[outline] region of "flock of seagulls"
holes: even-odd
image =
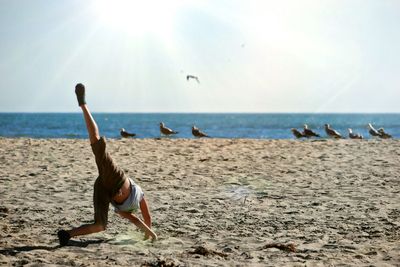
[[[294,128],[291,129],[291,130],[293,134],[296,138],[304,138],[319,137],[321,136],[310,129],[309,128],[307,124],[304,124],[304,127],[302,132]],[[384,139],[392,138],[392,136],[384,131],[384,128],[380,128],[377,130],[373,127],[371,123],[369,123],[368,126],[369,130],[369,134],[373,137],[378,137]],[[340,133],[332,128],[329,124],[325,124],[324,126],[327,136],[332,138],[339,139],[344,138],[341,133]],[[352,129],[348,127],[348,137],[351,139],[363,139],[362,135],[358,133],[354,133]]]
[[[164,122],[160,122],[159,127],[161,136],[170,136],[175,135],[179,133],[178,131],[175,131],[165,125]],[[202,131],[197,127],[194,124],[192,127],[192,135],[197,138],[207,137],[211,137]],[[120,135],[124,138],[135,137],[136,135],[135,133],[131,133],[127,132],[123,127],[120,131]]]
[[[309,127],[306,123],[303,126],[303,131],[299,131],[298,129],[292,128],[291,131],[295,138],[307,138],[320,137],[320,135],[311,129]],[[377,131],[370,122],[368,125],[369,130],[369,134],[373,137],[378,137],[384,139],[393,138],[389,133],[385,132],[384,128],[379,128]],[[344,138],[341,133],[331,127],[330,124],[325,124],[324,126],[327,136],[331,138],[340,139]],[[172,136],[178,134],[179,132],[167,127],[164,122],[160,122],[159,127],[161,136]],[[202,131],[197,127],[193,125],[191,130],[193,136],[197,138],[211,137]],[[354,133],[352,129],[348,127],[348,138],[353,139],[363,139],[363,136],[359,133]],[[120,131],[120,136],[124,138],[135,137],[137,134],[128,132],[123,128]]]

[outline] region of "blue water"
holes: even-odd
[[[290,128],[301,128],[306,123],[323,137],[326,137],[323,124],[327,123],[347,137],[347,128],[352,128],[354,132],[358,132],[369,139],[367,125],[370,121],[376,128],[384,127],[386,132],[392,134],[394,138],[400,138],[400,114],[267,114],[185,114],[147,113],[94,113],[93,115],[99,127],[101,135],[111,138],[119,138],[119,129],[124,127],[127,131],[136,133],[138,138],[152,138],[159,137],[159,122],[163,121],[167,126],[179,132],[176,138],[193,138],[191,134],[191,126],[194,124],[211,136],[217,138],[244,138],[267,139],[293,139]],[[82,114],[78,113],[0,113],[0,136],[7,137],[58,138],[88,138]]]

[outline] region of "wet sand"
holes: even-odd
[[[53,265],[76,266],[220,266],[400,266],[400,140],[319,140],[315,141],[218,139],[189,140],[185,139],[140,139],[108,140],[108,150],[119,165],[143,188],[151,210],[154,230],[160,236],[157,242],[143,241],[143,234],[132,224],[120,218],[110,209],[108,229],[104,232],[70,240],[70,246],[59,248],[56,234],[57,230],[91,222],[93,218],[92,193],[97,171],[93,156],[87,140],[6,138],[0,138],[0,266],[46,266]]]

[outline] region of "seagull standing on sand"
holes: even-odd
[[[328,136],[331,137],[335,138],[337,139],[342,138],[341,134],[335,130],[331,128],[329,124],[325,124],[325,130]]]
[[[350,128],[348,128],[349,136],[350,139],[363,139],[363,136],[361,134],[357,133],[353,133],[352,129]]]
[[[369,130],[369,134],[374,137],[380,137],[381,135],[372,125],[371,123],[368,123]]]
[[[133,137],[137,135],[134,133],[130,133],[124,130],[126,129],[122,128],[121,127],[120,134],[123,138]]]
[[[302,138],[307,136],[303,133],[302,133],[296,129],[295,128],[291,128],[291,131],[296,138]]]
[[[163,136],[164,135],[168,136],[171,135],[179,133],[176,131],[174,131],[167,127],[165,125],[163,122],[160,122],[160,132]]]
[[[190,80],[188,79],[193,79],[197,81],[199,84],[200,82],[197,76],[191,75],[187,75],[186,78],[188,82]]]
[[[307,124],[304,124],[304,128],[303,135],[308,138],[311,137],[320,137],[320,135],[319,135],[310,129],[309,129]]]
[[[192,127],[192,133],[194,137],[198,138],[205,137],[210,137],[207,134],[199,130],[201,129],[197,128],[194,124]]]
[[[392,136],[384,131],[384,128],[380,128],[379,130],[378,128],[378,131],[380,135],[381,138],[386,139],[392,138]]]

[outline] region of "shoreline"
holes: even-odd
[[[192,140],[192,141],[199,140],[229,140],[252,141],[284,141],[307,142],[324,142],[328,141],[337,142],[345,141],[354,142],[361,142],[372,141],[383,142],[400,141],[400,139],[396,138],[386,138],[388,139],[380,138],[375,138],[353,139],[347,138],[336,139],[327,137],[311,138],[301,138],[297,139],[293,138],[280,138],[282,139],[274,138],[241,138],[219,137],[206,137],[198,138],[190,137],[192,138],[178,137],[131,137],[127,138],[117,137],[111,137],[103,136],[108,140],[123,141],[146,140],[183,140],[187,141]],[[51,137],[37,137],[15,136],[17,137],[0,136],[0,139],[8,140],[6,139],[15,140],[22,139],[31,140],[77,140],[82,141],[87,140],[88,142],[88,137],[84,138]]]

